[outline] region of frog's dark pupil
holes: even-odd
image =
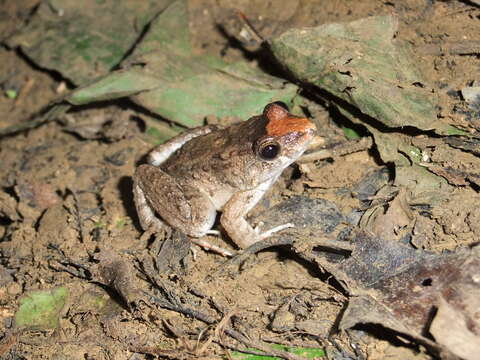
[[[278,155],[279,151],[279,145],[277,144],[268,144],[262,148],[260,153],[262,158],[266,160],[271,160],[275,158]]]

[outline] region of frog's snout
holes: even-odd
[[[315,135],[317,130],[316,125],[312,122],[305,118],[304,119],[304,128],[302,132],[302,137],[305,138],[306,141],[309,141],[314,138]]]

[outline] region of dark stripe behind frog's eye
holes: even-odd
[[[277,157],[280,152],[280,146],[278,143],[274,142],[268,142],[266,143],[261,145],[258,153],[261,158],[268,161],[269,160],[273,160]]]

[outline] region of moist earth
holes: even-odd
[[[153,146],[145,137],[146,115],[126,100],[76,109],[67,115],[75,120],[75,127],[67,119],[47,123],[0,139],[0,335],[0,357],[7,359],[68,359],[228,358],[227,353],[242,347],[222,332],[228,325],[239,334],[267,342],[328,349],[329,358],[397,359],[430,359],[436,356],[415,345],[404,346],[393,334],[380,330],[336,333],[332,330],[348,301],[348,295],[331,276],[281,246],[254,253],[237,267],[225,269],[226,258],[190,245],[182,235],[170,230],[157,234],[144,234],[139,225],[132,198],[132,174]],[[463,110],[460,89],[471,85],[480,72],[478,37],[480,8],[467,1],[289,1],[280,7],[273,1],[199,1],[190,3],[190,28],[199,51],[224,57],[228,60],[248,59],[252,66],[264,67],[266,59],[255,59],[255,52],[242,47],[227,34],[232,8],[240,9],[263,37],[269,38],[291,28],[354,20],[373,15],[396,13],[400,23],[397,38],[408,41],[415,49],[415,63],[428,83],[437,89],[439,116],[460,127],[479,121]],[[444,166],[431,171],[445,178],[452,189],[449,197],[439,202],[413,205],[426,210],[412,222],[402,194],[385,197],[398,199],[374,226],[380,233],[402,241],[407,232],[414,247],[438,254],[467,247],[477,242],[480,236],[480,216],[478,212],[479,160],[475,152],[461,151],[452,156],[450,145],[419,137],[417,146],[429,152],[430,158]],[[268,216],[270,209],[284,200],[299,196],[328,201],[329,221],[353,223],[366,208],[366,202],[382,196],[368,190],[368,185],[377,189],[389,182],[389,164],[382,163],[374,147],[290,167],[251,213],[251,217]],[[63,94],[70,85],[58,74],[41,69],[18,51],[4,47],[0,49],[0,83],[3,89],[19,88],[16,99],[0,96],[0,129],[24,121]],[[65,287],[69,295],[59,314],[57,328],[20,330],[13,325],[13,317],[19,308],[19,299],[35,290],[53,289]],[[312,104],[310,110],[326,147],[345,141],[342,122],[327,108]],[[0,27],[4,39],[25,21],[38,1],[26,0],[2,3]],[[234,250],[235,246],[224,237],[208,236],[215,245]],[[477,42],[475,51],[460,51],[456,45]],[[146,292],[155,283],[156,292]]]

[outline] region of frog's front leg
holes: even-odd
[[[183,145],[192,139],[199,136],[207,134],[218,128],[212,125],[207,126],[199,127],[193,129],[187,130],[163,143],[154,148],[148,155],[148,163],[155,166],[159,166],[160,165],[173,154],[176,150],[180,149]]]
[[[259,241],[266,239],[274,233],[294,226],[293,224],[284,224],[264,232],[260,233],[249,224],[245,218],[248,213],[258,202],[262,197],[266,191],[275,180],[275,179],[264,183],[254,189],[237,193],[224,205],[220,221],[230,238],[241,248],[246,248]]]

